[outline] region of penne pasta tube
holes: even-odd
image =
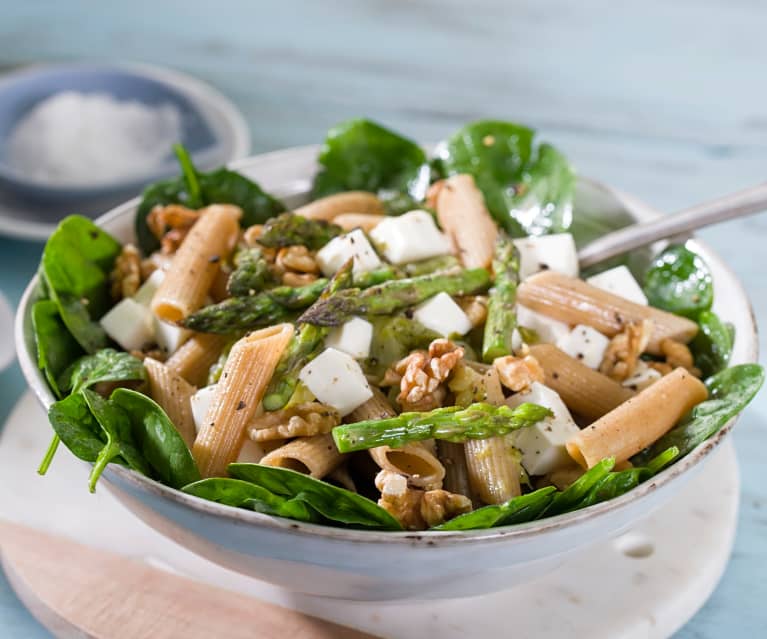
[[[196,431],[192,413],[190,399],[197,389],[179,375],[162,363],[151,358],[145,358],[144,365],[147,374],[149,385],[149,394],[163,409],[182,437],[189,448],[193,446],[196,436]]]
[[[524,306],[570,325],[585,324],[610,337],[622,332],[627,323],[648,320],[653,321],[653,332],[646,351],[657,355],[661,354],[660,343],[666,338],[687,344],[696,334],[699,328],[694,321],[645,305],[640,305],[591,285],[580,279],[571,277],[550,270],[538,273],[524,280],[518,289],[518,302]]]
[[[590,468],[605,458],[614,457],[618,465],[631,457],[656,441],[675,425],[693,407],[706,399],[708,395],[705,385],[683,368],[678,368],[575,435],[565,444],[571,457],[584,468]]]
[[[333,218],[333,223],[339,225],[345,230],[349,231],[356,228],[360,228],[367,233],[377,226],[386,216],[377,214],[365,213],[343,213]]]
[[[443,481],[443,488],[448,491],[455,494],[461,494],[471,498],[473,492],[469,481],[464,444],[450,442],[442,440],[437,443],[438,453],[438,457],[445,469],[445,475]]]
[[[593,421],[601,417],[634,396],[633,392],[616,381],[594,370],[550,344],[537,344],[530,347],[530,353],[539,363],[543,369],[545,378],[544,384],[557,392],[570,410]]]
[[[180,246],[167,273],[152,300],[152,310],[160,319],[171,322],[177,322],[201,307],[210,291],[220,267],[220,261],[225,260],[236,244],[240,230],[239,222],[242,212],[240,208],[232,205],[211,205],[205,209]]]
[[[206,385],[210,368],[218,359],[227,341],[227,336],[203,333],[195,333],[164,363],[168,368],[191,384],[201,387]]]
[[[340,465],[344,457],[337,449],[331,434],[324,434],[311,437],[295,439],[265,455],[259,462],[265,465],[286,468],[309,475],[320,480]]]
[[[469,483],[473,493],[477,495],[481,501],[487,504],[495,504],[502,503],[521,494],[521,487],[520,483],[521,471],[519,455],[506,435],[487,439],[467,441],[464,445],[465,458]],[[491,367],[483,376],[485,392],[485,401],[494,405],[504,404],[505,399],[497,370]]]
[[[293,325],[285,323],[250,333],[233,345],[202,426],[197,435],[192,452],[203,477],[226,476],[227,465],[236,460],[246,434],[246,428],[256,414],[265,391],[283,351],[293,335]]]
[[[430,489],[440,488],[445,474],[445,468],[429,446],[428,441],[410,443],[400,448],[392,448],[388,446],[379,446],[369,450],[370,456],[381,469],[396,473],[407,477],[409,483],[415,486]],[[373,387],[373,397],[352,412],[347,416],[346,421],[351,423],[373,419],[382,419],[395,416],[395,412],[382,392]]]
[[[346,213],[357,213],[381,215],[386,213],[382,202],[375,194],[363,191],[350,191],[324,197],[295,209],[294,213],[309,219],[332,221],[336,216]]]
[[[491,264],[494,253],[498,229],[486,207],[482,193],[477,187],[472,176],[467,174],[461,174],[447,178],[443,183],[437,195],[436,206],[438,220],[442,229],[451,239],[464,266],[468,268],[488,268]]]

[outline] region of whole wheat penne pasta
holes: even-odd
[[[549,482],[560,490],[565,490],[573,483],[584,474],[584,470],[580,465],[573,463],[564,467],[555,469],[546,475],[545,477]]]
[[[256,414],[264,393],[279,360],[293,333],[293,325],[285,323],[250,333],[233,345],[202,426],[197,435],[192,452],[203,477],[225,476],[228,464],[236,460],[246,433],[246,428]]]
[[[349,471],[348,464],[344,463],[336,468],[327,475],[325,479],[343,488],[352,492],[358,492],[354,480]]]
[[[228,339],[226,336],[214,334],[195,333],[165,362],[166,366],[191,384],[200,387],[205,386],[211,366],[217,361]]]
[[[498,230],[486,207],[482,193],[477,187],[472,176],[467,174],[461,174],[445,179],[437,196],[436,208],[438,220],[443,230],[451,239],[464,266],[468,268],[489,267],[493,257]]]
[[[471,498],[473,494],[469,480],[464,444],[445,441],[442,440],[437,443],[438,457],[445,469],[445,476],[443,480],[443,488],[452,493],[465,495]]]
[[[623,462],[656,441],[675,425],[679,419],[696,405],[706,399],[708,395],[705,385],[683,368],[678,368],[581,431],[566,443],[567,451],[574,460],[585,468],[590,468],[605,458],[614,456],[617,464]]]
[[[152,300],[152,310],[161,319],[172,322],[178,321],[201,307],[214,282],[222,260],[226,259],[236,244],[239,233],[239,222],[242,212],[240,208],[232,205],[211,205],[205,209],[180,246],[166,275]]]
[[[311,476],[320,479],[324,477],[342,463],[344,457],[337,449],[331,434],[324,434],[311,437],[295,439],[267,454],[261,459],[260,464],[291,469]]]
[[[468,479],[473,492],[486,504],[495,504],[502,503],[521,494],[520,476],[521,470],[519,458],[508,436],[499,436],[487,439],[467,441],[464,445]],[[491,367],[483,376],[486,402],[497,405],[502,404],[505,400],[497,370]]]
[[[377,226],[386,216],[377,214],[365,213],[343,213],[332,218],[333,223],[348,231],[352,230],[356,228],[360,228],[367,233]]]
[[[385,210],[382,202],[375,194],[363,191],[349,191],[321,198],[295,209],[294,213],[310,219],[332,221],[336,216],[346,213],[358,213],[384,215]]]
[[[545,385],[557,392],[569,409],[581,416],[595,421],[635,395],[634,392],[612,379],[594,370],[550,344],[538,344],[530,347],[530,354],[537,359],[543,369],[545,377]]]
[[[144,364],[149,384],[149,394],[164,410],[184,440],[188,447],[192,447],[196,437],[196,431],[192,413],[190,399],[197,389],[164,364],[151,358],[145,358]]]
[[[582,280],[551,271],[543,271],[528,278],[519,286],[517,294],[519,303],[533,310],[571,325],[584,324],[592,327],[604,334],[611,337],[623,331],[626,324],[648,319],[653,322],[654,328],[646,352],[661,355],[660,342],[667,338],[687,344],[697,333],[698,327],[694,321],[645,305],[640,305],[591,285]]]

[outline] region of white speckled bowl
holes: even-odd
[[[481,531],[434,533],[388,533],[340,529],[282,519],[221,505],[181,493],[117,465],[109,467],[102,480],[101,488],[109,487],[125,506],[158,531],[212,561],[244,574],[300,592],[356,600],[386,600],[406,598],[441,598],[476,595],[513,586],[557,567],[579,548],[608,540],[670,499],[733,428],[734,419],[713,438],[699,446],[691,454],[624,496],[580,511],[526,524]],[[316,147],[303,147],[258,156],[236,163],[233,167],[257,180],[262,186],[291,203],[298,203],[307,192],[316,169]],[[713,271],[716,289],[715,309],[737,328],[733,364],[756,360],[756,329],[749,301],[741,284],[720,258],[700,242],[694,248],[703,255]],[[619,227],[635,219],[645,219],[658,214],[646,205],[592,181],[580,179],[575,210]],[[45,407],[55,400],[37,366],[29,309],[40,293],[37,276],[30,283],[21,301],[16,322],[16,343],[21,367],[32,389]],[[97,222],[123,242],[133,239],[133,219],[138,200],[133,200],[100,217]],[[56,481],[55,467],[46,481]]]

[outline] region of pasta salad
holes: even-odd
[[[146,188],[135,217],[136,242],[123,245],[85,217],[66,217],[46,244],[40,267],[43,295],[31,308],[38,363],[57,399],[48,412],[55,435],[39,471],[45,473],[60,443],[91,466],[91,491],[108,463],[120,464],[190,495],[279,517],[328,525],[383,530],[470,530],[525,522],[577,510],[625,493],[694,449],[745,407],[760,388],[765,374],[756,363],[728,367],[734,337],[732,327],[712,312],[713,282],[705,261],[684,245],[670,245],[639,273],[620,262],[594,273],[580,274],[573,235],[575,174],[564,156],[524,126],[498,121],[473,122],[442,143],[431,159],[416,143],[367,120],[352,120],[331,130],[322,148],[309,202],[290,209],[245,176],[224,168],[207,173],[197,171],[183,147],[176,148],[183,174]]]

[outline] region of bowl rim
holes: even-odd
[[[337,542],[362,544],[383,542],[409,546],[432,547],[459,544],[501,542],[506,540],[527,538],[545,533],[572,527],[584,520],[600,516],[642,499],[696,467],[717,448],[733,428],[738,419],[738,414],[726,424],[712,437],[700,444],[687,455],[647,481],[621,496],[580,510],[531,522],[481,530],[451,531],[383,531],[340,528],[286,519],[208,501],[169,487],[125,467],[113,465],[108,466],[103,477],[109,484],[115,481],[136,491],[144,491],[202,514],[223,518],[230,524],[249,525]],[[14,333],[18,359],[26,381],[46,410],[55,399],[37,366],[36,358],[24,348],[24,323],[31,306],[30,302],[38,287],[39,276],[36,272],[24,290],[16,313]],[[748,310],[748,333],[738,336],[746,341],[746,361],[756,362],[758,354],[758,339],[757,326],[751,302],[740,280],[726,263],[702,241],[694,239],[694,243],[715,259],[717,268],[727,274],[735,287],[734,294],[743,300]],[[246,169],[278,159],[306,160],[319,149],[318,145],[292,147],[248,157],[229,163],[229,168],[248,173]],[[662,214],[637,198],[592,179],[580,176],[578,180],[614,198],[638,220],[649,220]],[[118,206],[94,220],[101,226],[128,214],[140,203],[140,195]]]
[[[200,79],[171,68],[139,62],[104,62],[84,60],[58,63],[45,62],[26,64],[0,77],[0,90],[21,80],[41,74],[79,72],[87,73],[110,72],[121,73],[156,82],[188,104],[207,124],[215,132],[223,124],[228,130],[231,146],[229,156],[234,159],[243,159],[250,152],[251,139],[250,130],[243,115],[229,99],[216,88]],[[48,197],[80,197],[84,192],[93,197],[112,192],[124,192],[133,189],[138,190],[144,185],[160,179],[174,168],[170,160],[143,175],[129,177],[125,179],[105,181],[92,187],[82,184],[53,184],[40,180],[25,178],[0,156],[0,178],[17,188],[43,190]],[[200,157],[213,153],[218,145],[215,141],[213,146],[197,152]]]

